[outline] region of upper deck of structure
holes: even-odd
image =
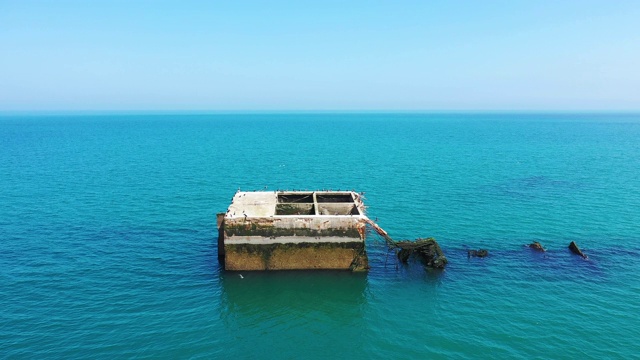
[[[238,191],[235,195],[224,218],[230,219],[239,218],[294,217],[362,217],[365,210],[361,195],[352,191],[270,191],[244,192]]]

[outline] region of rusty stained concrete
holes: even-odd
[[[227,270],[281,270],[304,269],[340,269],[363,270],[369,267],[364,244],[366,220],[365,209],[361,196],[354,192],[317,191],[313,192],[239,192],[235,194],[230,206],[225,214],[219,214],[219,254]]]

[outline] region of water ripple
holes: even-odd
[[[0,308],[0,349],[7,358],[335,358],[633,358],[640,350],[639,296],[640,182],[636,179],[640,156],[640,122],[635,116],[525,115],[383,114],[263,115],[241,115],[0,118]],[[369,274],[285,272],[277,273],[225,272],[217,262],[215,213],[224,210],[236,189],[326,188],[365,191],[369,214],[397,239],[435,236],[450,261],[445,271],[428,271],[418,264],[402,265],[371,235],[367,244],[371,267]],[[570,253],[566,246],[574,239],[589,256],[587,261]],[[488,258],[467,258],[467,249],[489,248]],[[540,240],[549,250],[541,255],[523,245]]]

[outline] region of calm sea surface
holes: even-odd
[[[553,114],[277,114],[217,115],[91,116],[0,116],[0,358],[128,358],[132,357],[268,359],[463,358],[626,358],[640,355],[640,115]],[[450,261],[445,271],[427,271],[417,264],[399,267],[376,236],[366,240],[372,269],[366,274],[331,272],[226,273],[217,262],[215,213],[225,211],[238,187],[243,190],[310,189],[353,189],[364,193],[369,215],[397,239],[435,236]],[[574,239],[589,257],[588,262],[571,254],[566,247]],[[489,258],[467,259],[467,249],[489,248]],[[539,240],[549,251],[542,255],[522,246]]]

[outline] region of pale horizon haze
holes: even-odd
[[[636,1],[348,1],[307,2],[263,1],[230,2],[186,1],[0,1],[0,112],[95,111],[639,111],[640,103],[640,2]]]

